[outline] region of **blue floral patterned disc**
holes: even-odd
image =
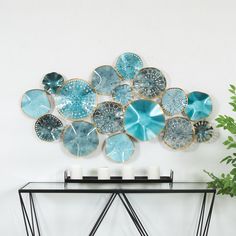
[[[185,110],[186,115],[192,120],[195,121],[206,118],[211,114],[212,110],[212,102],[210,97],[208,94],[196,91],[192,92],[188,95],[188,104]]]
[[[76,80],[70,80],[64,84],[64,86],[57,92],[56,101],[57,108],[59,113],[64,117],[73,120],[81,119],[82,118],[87,117],[92,114],[95,108],[96,104],[96,94],[95,92],[87,82],[83,80],[79,80],[74,79]]]
[[[50,142],[55,140],[59,139],[62,131],[63,125],[61,121],[58,118],[51,114],[46,114],[38,119],[35,124],[35,130],[37,135],[41,140]]]
[[[126,161],[129,160],[134,152],[135,148],[133,141],[129,138],[129,136],[123,133],[119,133],[111,136],[106,139],[105,144],[105,153],[107,157],[116,162],[117,162],[121,163]]]
[[[42,83],[44,85],[44,89],[49,93],[51,94],[55,94],[59,88],[63,86],[64,82],[64,78],[59,74],[55,72],[51,72],[53,73],[49,73],[44,76]]]
[[[156,102],[148,100],[137,100],[131,103],[130,103],[125,112],[124,119],[124,127],[127,133],[134,137],[135,138],[142,141],[147,141],[152,139],[156,137],[162,131],[165,126],[165,118],[162,110],[158,104]]]
[[[165,129],[163,139],[164,141],[170,148],[175,149],[182,149],[189,146],[193,141],[194,136],[194,132],[192,123],[187,118],[181,117],[175,117],[168,120]]]
[[[118,75],[114,68],[113,67],[108,65],[103,65],[105,66],[101,66],[95,69],[92,75],[92,85],[96,91],[98,93],[104,95],[110,95],[112,91],[116,86],[120,84],[120,80]]]
[[[132,99],[132,89],[130,85],[126,84],[121,84],[123,85],[119,85],[113,89],[112,94],[112,96],[114,100],[115,101],[123,105],[124,106],[128,104]]]
[[[129,52],[128,52],[119,56],[119,57],[116,63],[116,67],[117,71],[121,77],[125,80],[132,80],[140,69],[143,67],[143,63],[140,57],[136,54]]]
[[[194,125],[195,132],[195,136],[197,141],[198,142],[200,143],[209,141],[213,136],[214,134],[214,130],[212,126],[208,121],[202,120],[197,122]]]
[[[66,149],[72,154],[79,157],[88,155],[94,151],[97,147],[99,143],[99,141],[96,129],[93,124],[83,121],[75,121],[63,131],[63,143]]]
[[[166,90],[162,98],[162,107],[165,113],[172,116],[178,114],[182,113],[188,102],[187,97],[183,90],[179,88],[170,88]]]
[[[100,133],[105,134],[114,133],[123,130],[123,109],[122,105],[115,102],[106,101],[99,104],[93,114],[92,119],[97,129]]]
[[[48,94],[43,90],[37,89],[33,89],[24,93],[24,94],[21,101],[21,108],[23,112],[27,115],[32,118],[37,119],[42,116],[50,112],[52,108],[52,106],[50,102]]]
[[[152,67],[147,67],[149,68],[144,68],[140,70],[134,79],[133,84],[134,88],[140,96],[150,99],[155,98],[161,95],[164,91],[166,88],[166,80],[164,76],[161,71],[157,69]]]

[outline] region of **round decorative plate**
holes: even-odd
[[[83,121],[75,121],[64,130],[63,135],[63,143],[66,149],[72,154],[79,157],[88,155],[94,151],[97,147],[99,143],[98,135],[96,129],[93,124]]]
[[[119,56],[118,60],[117,58],[116,67],[117,71],[121,77],[125,80],[132,80],[140,69],[143,67],[143,63],[140,57],[136,54],[129,52],[128,52]]]
[[[111,136],[106,139],[105,144],[105,153],[108,158],[116,162],[122,163],[130,159],[135,150],[135,146],[133,142],[129,137],[129,136],[123,133],[119,133]]]
[[[209,141],[213,136],[214,134],[214,130],[211,124],[207,121],[203,120],[204,121],[199,121],[194,124],[195,133],[196,141],[200,143]]]
[[[113,67],[108,65],[103,65],[105,66],[101,66],[95,69],[92,75],[92,85],[96,91],[98,93],[104,95],[110,95],[112,91],[116,86],[120,84],[120,80],[118,75],[114,68]]]
[[[182,113],[188,102],[187,97],[185,93],[182,89],[178,88],[168,88],[164,93],[162,99],[162,107],[165,113],[172,116],[178,114]]]
[[[51,114],[46,114],[38,119],[35,124],[35,130],[37,135],[41,140],[51,142],[55,140],[59,139],[62,131],[63,125],[62,123],[58,118]]]
[[[32,118],[37,119],[42,116],[48,113],[52,110],[52,106],[50,102],[48,94],[43,90],[37,89],[31,89],[33,90],[29,90],[26,92],[24,94],[21,101],[21,108],[23,112],[27,115]]]
[[[51,72],[53,73],[49,73],[44,76],[42,83],[44,85],[44,89],[49,93],[51,94],[55,94],[59,88],[63,86],[64,82],[64,80],[63,76],[55,72]]]
[[[192,124],[187,118],[181,117],[175,117],[168,120],[167,121],[164,133],[163,139],[164,141],[170,148],[175,149],[182,149],[192,144],[194,136],[194,132]]]
[[[208,94],[196,91],[192,92],[188,95],[188,104],[185,110],[186,115],[192,120],[195,121],[206,118],[211,114],[212,110],[212,102],[210,97]]]
[[[122,105],[115,102],[105,101],[107,102],[99,103],[97,107],[93,114],[92,119],[95,124],[95,125],[100,133],[105,134],[114,133],[123,130],[123,110]]]
[[[119,103],[124,106],[128,104],[132,99],[132,87],[130,85],[126,84],[121,84],[123,85],[119,85],[113,89],[112,94],[112,96],[114,100],[115,101]]]
[[[92,88],[86,81],[78,79],[73,79],[75,80],[70,80],[64,84],[64,86],[57,92],[56,103],[58,111],[64,118],[67,118],[73,120],[81,119],[82,118],[87,117],[92,114],[96,106],[96,94],[94,90]]]
[[[143,141],[147,141],[152,139],[156,137],[162,131],[165,126],[165,118],[162,110],[159,105],[156,102],[148,100],[144,100],[140,99],[142,100],[137,100],[129,104],[125,112],[124,119],[124,127],[127,133],[133,137],[139,140]]]
[[[145,98],[151,99],[160,96],[162,92],[166,89],[166,80],[164,76],[161,71],[155,68],[149,67],[141,69],[135,77],[133,81],[133,85],[138,94]]]

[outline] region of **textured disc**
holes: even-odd
[[[182,113],[188,102],[187,97],[183,90],[179,88],[168,88],[164,93],[162,99],[162,107],[165,113],[172,116],[175,115]]]
[[[66,149],[72,154],[79,157],[80,156],[84,156],[88,155],[94,151],[97,147],[99,143],[98,135],[96,129],[93,124],[83,121],[75,121],[63,131],[63,143]]]
[[[143,67],[143,63],[140,57],[136,54],[129,52],[128,52],[119,56],[119,57],[116,63],[116,68],[120,76],[125,80],[132,80],[140,69]]]
[[[51,72],[53,73],[49,73],[44,76],[42,83],[44,85],[44,89],[49,93],[51,94],[55,94],[56,93],[58,89],[62,87],[64,83],[64,79],[63,76],[55,72]]]
[[[59,139],[62,131],[63,125],[62,123],[58,118],[51,114],[46,114],[38,119],[35,124],[35,130],[37,135],[41,140],[51,142],[55,140]]]
[[[96,94],[94,90],[92,88],[87,82],[83,80],[76,79],[74,80],[70,80],[57,92],[56,103],[58,111],[63,117],[73,120],[81,119],[82,118],[87,117],[92,114],[95,108],[96,104]]]
[[[132,99],[132,89],[130,85],[126,84],[121,84],[123,85],[119,85],[113,89],[112,94],[112,96],[114,100],[115,101],[119,103],[124,106],[128,104]]]
[[[32,89],[34,90],[30,90],[24,93],[23,98],[22,96],[21,107],[22,111],[27,115],[32,118],[37,119],[42,116],[50,112],[52,108],[48,95],[44,90],[36,89]]]
[[[124,119],[124,125],[126,132],[135,138],[142,141],[147,141],[152,139],[156,137],[163,129],[165,125],[165,118],[162,110],[158,104],[156,102],[148,100],[137,100],[131,103],[130,103],[125,112]]]
[[[116,86],[120,84],[120,80],[118,75],[114,68],[113,67],[108,65],[103,65],[105,66],[101,66],[95,69],[92,75],[92,85],[96,91],[98,93],[104,95],[110,95],[112,91]]]
[[[194,133],[193,127],[191,121],[183,117],[175,117],[168,120],[167,121],[164,133],[163,139],[166,144],[173,149],[181,149],[185,148],[190,145],[193,141]]]
[[[129,136],[123,133],[119,133],[111,136],[106,139],[105,144],[105,152],[106,156],[112,160],[120,163],[129,160],[134,152],[135,148],[135,146],[133,142],[129,137]]]
[[[161,71],[155,68],[149,67],[147,68],[145,68],[141,69],[135,77],[133,81],[133,85],[138,94],[145,98],[149,98],[150,99],[160,96],[162,92],[166,89],[166,80],[164,76]]]
[[[114,133],[123,130],[123,110],[122,105],[114,102],[107,101],[99,104],[93,114],[92,119],[99,132],[105,134]]]
[[[204,121],[199,121],[194,124],[195,135],[197,142],[199,142],[200,143],[209,141],[213,136],[214,134],[214,130],[211,124],[207,121],[206,121],[202,120]]]
[[[206,118],[211,114],[212,110],[212,102],[210,97],[208,94],[196,91],[195,92],[191,92],[188,96],[188,104],[185,110],[186,115],[192,120],[195,121]]]

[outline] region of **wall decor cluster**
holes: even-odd
[[[167,88],[167,82],[165,76],[159,69],[152,67],[144,67],[142,59],[134,53],[128,52],[119,56],[114,66],[104,65],[97,68],[92,72],[90,83],[81,79],[73,79],[65,81],[62,75],[55,72],[49,73],[44,76],[42,83],[44,89],[34,89],[26,91],[23,96],[21,102],[22,111],[31,118],[36,119],[35,132],[41,140],[51,142],[59,139],[70,153],[78,157],[86,156],[96,150],[99,144],[99,135],[107,135],[103,146],[105,155],[110,159],[116,162],[123,162],[130,159],[135,149],[135,141],[148,141],[160,137],[166,145],[175,150],[186,148],[195,142],[200,143],[209,141],[213,135],[213,126],[205,119],[212,113],[212,101],[209,95],[200,91],[196,91],[186,94],[182,88]],[[100,95],[109,96],[106,102],[97,102]],[[55,105],[59,118],[52,114]]]

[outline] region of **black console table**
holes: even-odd
[[[138,194],[142,193],[151,194],[159,194],[163,193],[176,194],[180,193],[193,194],[202,194],[203,196],[199,218],[196,232],[196,236],[207,236],[209,229],[216,191],[215,189],[208,189],[206,183],[191,183],[187,182],[161,183],[101,183],[79,183],[75,183],[67,181],[69,182],[44,182],[40,183],[36,182],[29,182],[23,187],[19,189],[19,195],[23,216],[27,236],[31,235],[34,236],[41,236],[40,228],[33,196],[38,193],[82,193],[93,194],[97,193],[104,194],[110,194],[110,198],[102,211],[90,233],[89,236],[93,236],[96,232],[113,202],[116,197],[119,197],[124,206],[137,229],[137,232],[142,236],[146,236],[150,235],[143,225],[140,218],[135,211],[127,195],[130,194]],[[208,212],[206,214],[207,196],[209,194],[211,195],[211,199]],[[29,196],[29,206],[27,210],[25,202],[25,197]]]

